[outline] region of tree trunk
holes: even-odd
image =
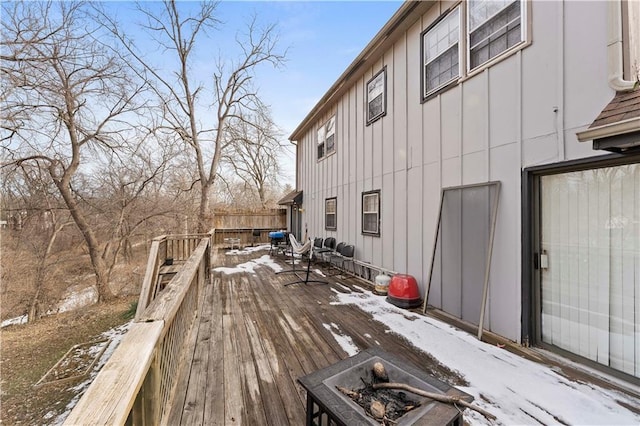
[[[40,277],[41,273],[39,271],[36,277],[35,284],[36,288],[30,304],[27,322],[33,322],[38,318],[40,301],[39,301],[41,290],[41,286],[42,278]]]
[[[75,200],[69,186],[65,185],[64,181],[54,180],[63,198],[76,225],[82,234],[87,245],[91,262],[96,278],[96,285],[98,293],[98,302],[112,300],[115,296],[108,285],[109,279],[109,274],[107,265],[101,255],[98,241],[93,231],[86,220]]]
[[[209,206],[210,202],[209,197],[209,191],[210,185],[203,181],[201,188],[201,196],[198,217],[198,222],[197,233],[207,233],[211,226],[209,211]]]

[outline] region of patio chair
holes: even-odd
[[[336,245],[335,251],[329,252],[325,252],[321,255],[326,263],[328,264],[328,271],[330,275],[338,275],[338,273],[334,274],[330,274],[333,264],[333,259],[335,258],[339,258],[342,256],[341,253],[343,249],[343,248],[346,244],[343,242],[341,242]]]
[[[316,251],[322,249],[324,240],[322,237],[315,237],[313,241],[312,252],[313,256],[317,255],[316,254]]]
[[[289,234],[289,238],[291,247],[292,260],[295,254],[299,255],[303,257],[307,257],[306,275],[303,279],[298,273],[300,271],[294,269],[287,271],[279,271],[278,273],[294,273],[299,280],[284,284],[287,286],[302,283],[307,284],[312,283],[327,284],[327,281],[309,279],[312,253],[312,243],[310,239],[303,245],[299,243],[293,234]]]
[[[330,269],[334,264],[335,259],[335,269],[341,270],[336,274],[332,275],[341,275],[342,270],[349,272],[345,266],[350,262],[353,266],[353,261],[355,250],[354,245],[350,245],[342,243],[338,245],[335,253],[329,254],[329,263]]]
[[[340,261],[341,269],[343,269],[348,272],[346,266],[346,264],[350,263],[353,267],[354,263],[355,247],[354,245],[345,245],[343,248],[341,255]]]
[[[260,238],[261,236],[261,231],[258,229],[253,229],[252,232],[253,239],[252,241],[252,246],[251,244],[252,248]]]
[[[336,239],[333,237],[328,237],[324,240],[323,247],[318,249],[317,249],[313,252],[316,258],[316,259],[320,258],[324,261],[325,260],[324,255],[325,254],[334,252],[336,248]]]

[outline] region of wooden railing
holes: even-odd
[[[153,241],[148,264],[147,276],[150,268],[156,272],[170,254],[186,261],[162,292],[150,291],[148,287],[141,292],[139,306],[141,302],[147,306],[136,315],[132,325],[110,358],[65,421],[64,425],[97,424],[109,424],[156,425],[165,423],[175,386],[175,382],[186,343],[198,313],[198,306],[204,286],[208,282],[213,232],[207,234],[182,236],[162,236]]]
[[[208,238],[212,244],[212,237],[217,233],[213,230],[206,234],[174,235],[165,235],[153,238],[146,270],[137,307],[135,319],[139,319],[143,312],[149,304],[159,293],[159,272],[162,265],[166,264],[169,258],[171,262],[182,262],[188,259],[203,238]]]

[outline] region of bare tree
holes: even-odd
[[[26,286],[22,283],[14,283],[13,292],[20,288],[21,298],[28,307],[28,320],[32,321],[39,318],[41,311],[40,306],[46,296],[45,291],[48,272],[57,265],[54,256],[54,250],[57,240],[64,228],[73,224],[66,208],[62,202],[51,180],[44,176],[42,169],[24,166],[3,174],[3,191],[6,197],[11,199],[10,203],[13,211],[17,211],[21,214],[26,213],[22,221],[27,225],[20,228],[20,244],[25,247],[28,259],[20,259],[30,267],[23,271],[23,279],[31,281],[32,286]]]
[[[94,202],[94,209],[101,217],[99,223],[103,229],[106,243],[102,252],[110,274],[116,265],[121,255],[129,261],[133,240],[142,227],[157,224],[157,218],[173,217],[180,207],[173,196],[165,193],[164,188],[168,172],[171,168],[172,149],[164,150],[160,147],[156,150],[140,147],[140,149],[123,159],[113,156],[99,164],[97,172],[92,175],[91,184],[92,192],[100,194]]]
[[[229,136],[230,140],[229,147],[223,154],[222,163],[232,169],[235,175],[239,177],[248,187],[256,193],[262,208],[266,208],[267,200],[267,189],[277,187],[280,170],[279,157],[283,149],[280,143],[282,134],[270,117],[268,107],[263,107],[260,112],[249,116],[245,116],[240,120],[233,120],[229,128]]]
[[[274,26],[259,27],[256,17],[248,24],[246,34],[237,37],[240,54],[236,60],[219,59],[213,74],[212,107],[205,104],[206,85],[194,79],[194,48],[207,42],[207,32],[214,30],[222,23],[215,16],[217,3],[202,3],[196,14],[184,16],[175,0],[164,0],[161,12],[141,6],[137,9],[146,17],[143,28],[158,45],[159,49],[174,56],[174,63],[169,62],[167,53],[163,57],[164,62],[162,69],[154,67],[153,60],[144,56],[129,37],[120,29],[116,21],[103,14],[101,18],[132,56],[145,70],[156,93],[162,100],[164,125],[162,130],[176,134],[190,149],[196,169],[200,192],[198,216],[198,232],[207,231],[211,224],[210,209],[212,189],[218,176],[221,159],[229,145],[230,139],[227,134],[234,121],[242,121],[244,111],[257,112],[261,105],[258,93],[252,82],[255,71],[262,65],[281,66],[286,56],[277,50],[278,37]]]
[[[78,180],[82,170],[90,171],[92,160],[105,154],[116,155],[127,147],[136,116],[142,106],[136,102],[145,85],[131,77],[129,65],[117,52],[101,43],[100,38],[85,14],[85,4],[66,2],[3,2],[2,7],[2,85],[8,89],[2,99],[3,121],[12,125],[2,127],[3,153],[3,167],[29,165],[46,171],[57,189],[75,224],[84,238],[95,274],[99,300],[106,300],[114,297],[108,285],[110,271],[106,263],[105,243],[101,242],[90,222],[78,191],[81,187]]]

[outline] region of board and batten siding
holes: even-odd
[[[356,245],[356,258],[397,272],[415,275],[423,294],[430,267],[442,188],[500,180],[501,188],[493,253],[485,326],[490,330],[515,341],[520,341],[521,321],[521,177],[522,168],[603,154],[591,149],[591,144],[578,142],[575,133],[589,125],[614,94],[607,84],[607,6],[604,2],[528,2],[529,45],[421,104],[420,99],[421,33],[449,6],[437,4],[420,17],[394,43],[343,95],[336,99],[330,112],[323,112],[299,141],[298,188],[304,191],[303,221],[311,236],[332,237]],[[365,83],[386,66],[387,111],[384,117],[367,126],[365,114]],[[378,238],[361,234],[361,193],[370,190],[380,190],[381,233]],[[317,161],[317,127],[334,114],[336,118],[336,153]],[[337,196],[337,231],[326,231],[324,224],[324,201]]]

